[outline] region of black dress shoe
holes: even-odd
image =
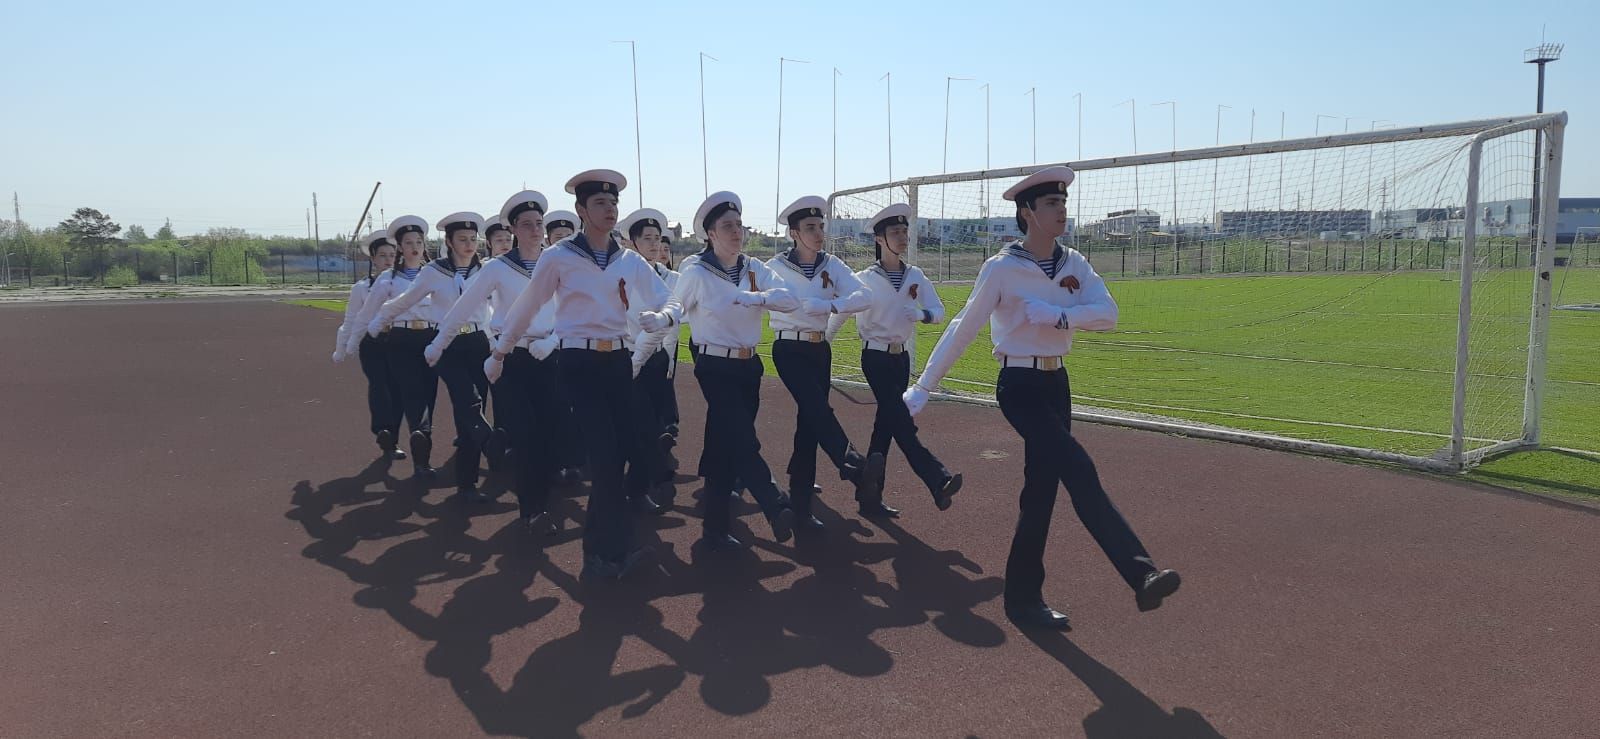
[[[650,515],[661,515],[667,512],[670,508],[657,502],[648,494],[641,494],[632,499],[633,504],[638,511]]]
[[[577,468],[567,467],[561,469],[558,475],[558,479],[561,484],[572,485],[579,484],[582,480],[582,474]]]
[[[678,424],[674,423],[672,424],[666,424],[665,429],[666,433],[670,434],[675,438],[679,436],[679,428]]]
[[[657,439],[659,447],[663,452],[669,451],[677,445],[677,438],[673,435],[666,432],[662,432]]]
[[[468,502],[475,503],[485,503],[491,501],[491,497],[485,492],[473,484],[458,486],[457,490],[462,499]]]
[[[396,461],[402,461],[408,458],[408,456],[406,452],[397,448],[387,451],[388,459]]]
[[[776,515],[769,518],[775,540],[779,542],[785,542],[792,539],[796,517],[792,508],[784,507],[778,511]]]
[[[1182,579],[1176,571],[1168,569],[1149,573],[1136,595],[1136,603],[1140,612],[1146,612],[1154,610],[1160,607],[1164,598],[1173,594],[1179,587]]]
[[[430,436],[422,431],[413,431],[409,438],[413,461],[417,468],[419,475],[432,475],[432,469],[429,463],[432,445]],[[427,470],[426,474],[422,470]]]
[[[814,515],[807,514],[798,517],[797,528],[802,531],[820,531],[825,529],[825,524]]]
[[[649,494],[650,498],[665,509],[670,509],[674,504],[676,496],[676,489],[671,481],[665,481],[656,484]]]
[[[874,517],[893,518],[898,517],[900,513],[899,509],[887,505],[880,502],[870,504],[861,504],[858,509],[859,515],[867,517]]]
[[[735,551],[743,548],[743,543],[730,534],[704,534],[697,543],[705,550],[715,552]]]
[[[1020,627],[1048,629],[1066,631],[1071,629],[1070,620],[1066,614],[1055,610],[1041,602],[1030,606],[1013,607],[1008,605],[1005,610],[1006,616],[1010,621]]]
[[[639,568],[639,566],[653,555],[653,549],[648,546],[639,546],[628,552],[620,562],[615,563],[617,572],[615,578],[620,579]]]
[[[584,555],[584,563],[580,575],[580,580],[591,582],[602,581],[615,581],[619,576],[620,570],[617,564],[602,559],[596,555]]]
[[[941,511],[948,510],[952,504],[952,498],[961,489],[963,481],[962,475],[958,473],[950,477],[946,478],[939,491],[934,493],[934,498],[937,508]]]
[[[389,455],[396,447],[396,442],[394,433],[386,429],[378,432],[375,436],[376,443],[385,455]]]
[[[524,526],[530,533],[540,536],[548,536],[561,532],[561,523],[555,514],[545,511],[523,519]]]

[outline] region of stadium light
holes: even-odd
[[[1565,44],[1544,42],[1541,37],[1541,44],[1525,50],[1524,62],[1537,65],[1536,113],[1544,113],[1545,68],[1548,63],[1559,60]],[[1535,129],[1534,160],[1532,176],[1532,196],[1530,204],[1530,235],[1537,233],[1540,211],[1542,139],[1543,129]]]

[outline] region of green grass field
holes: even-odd
[[[1403,453],[1428,456],[1448,443],[1454,375],[1459,280],[1444,272],[1390,272],[1382,273],[1245,276],[1111,281],[1122,312],[1117,332],[1078,335],[1068,362],[1076,404]],[[1493,484],[1558,493],[1600,495],[1600,313],[1560,310],[1552,312],[1542,444],[1590,453],[1537,452],[1495,459],[1474,471],[1473,476]],[[1521,437],[1531,275],[1524,270],[1489,270],[1475,279],[1469,368],[1467,432],[1479,445]],[[945,381],[946,390],[989,395],[996,375],[986,329]],[[1600,269],[1559,270],[1555,278],[1560,303],[1600,302]],[[836,378],[860,378],[853,322],[840,335],[835,350]],[[943,326],[922,326],[917,340],[918,366],[926,360]],[[939,290],[951,317],[960,308],[971,288],[945,284]],[[341,301],[301,301],[334,310],[342,310]]]

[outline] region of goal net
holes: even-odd
[[[1060,241],[1085,255],[1110,284],[1122,316],[1116,332],[1078,335],[1068,362],[1077,413],[1087,418],[1316,452],[1348,454],[1434,468],[1462,469],[1495,452],[1538,443],[1544,395],[1545,339],[1550,313],[1549,271],[1554,239],[1539,223],[1554,223],[1564,113],[1072,162],[1078,174],[1069,201],[1070,226]],[[937,282],[950,315],[959,309],[984,260],[1019,235],[1013,205],[1000,197],[1009,186],[1047,164],[1013,169],[921,177],[833,194],[829,248],[859,267],[873,260],[866,218],[892,202],[910,203],[916,213],[912,260]],[[976,399],[991,397],[996,371],[985,332],[944,383],[944,392]],[[941,327],[925,327],[917,347],[920,368]],[[847,377],[855,356],[841,345],[837,377]],[[1535,177],[1543,206],[1534,211]]]

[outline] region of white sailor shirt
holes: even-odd
[[[495,350],[500,353],[509,353],[518,338],[526,334],[535,315],[552,297],[556,299],[553,332],[563,339],[588,339],[601,340],[627,338],[630,314],[643,310],[658,311],[670,294],[663,280],[637,252],[619,248],[614,237],[608,240],[607,253],[599,256],[607,262],[603,269],[596,262],[596,256],[587,247],[587,239],[580,232],[545,250],[532,273],[527,288],[517,297],[508,314]]]
[[[361,312],[357,317],[356,330],[350,332],[346,339],[346,353],[353,353],[357,350],[361,337],[366,336],[368,327],[388,300],[404,292],[413,284],[413,280],[405,276],[403,268],[398,267],[382,272],[370,287]],[[422,302],[393,316],[389,323],[417,320],[425,320],[423,312],[431,303],[430,299],[424,298]],[[418,269],[418,276],[428,267],[425,263]]]
[[[439,326],[439,334],[432,342],[442,348],[447,347],[460,328],[482,309],[486,302],[491,306],[488,328],[491,337],[497,339],[502,333],[505,320],[505,312],[493,309],[494,305],[510,306],[529,283],[531,273],[516,256],[518,252],[514,250],[484,262],[482,269],[467,281],[466,289],[451,308]],[[551,333],[554,321],[554,301],[549,301],[538,313],[530,324],[525,335],[543,339]]]
[[[730,281],[727,275],[714,261],[703,256],[686,259],[675,290],[662,310],[674,324],[689,323],[692,341],[697,344],[737,348],[754,348],[761,339],[761,316],[766,311],[784,312],[795,310],[799,304],[773,270],[764,263],[740,254],[736,281]],[[756,291],[767,292],[766,305],[744,306],[734,303],[736,293],[751,291],[752,279]]]
[[[897,290],[882,265],[877,263],[855,275],[869,291],[870,307],[856,314],[857,330],[862,340],[887,344],[899,344],[911,341],[916,332],[915,323],[905,315],[904,306],[915,305],[927,313],[926,324],[943,322],[945,309],[933,285],[918,267],[905,264],[902,285]],[[828,331],[832,336],[849,317],[839,313],[830,319]]]
[[[826,331],[831,313],[844,314],[859,312],[871,306],[871,298],[865,286],[842,260],[826,252],[820,252],[811,277],[806,276],[804,267],[799,264],[795,250],[791,248],[769,260],[766,264],[795,299],[802,304],[809,297],[832,303],[830,313],[812,315],[797,309],[788,313],[774,313],[769,320],[773,331],[801,331],[822,332]]]
[[[1058,357],[1068,353],[1077,330],[1110,331],[1117,325],[1118,309],[1105,284],[1086,259],[1074,249],[1058,247],[1048,265],[1038,264],[1020,242],[1014,242],[984,262],[966,305],[944,331],[917,384],[932,390],[948,373],[988,318],[995,357]],[[1035,299],[1063,308],[1063,322],[1054,326],[1029,323],[1026,316],[1026,300]],[[1068,289],[1069,278],[1077,282],[1077,289]]]
[[[466,290],[466,285],[483,267],[476,258],[463,272],[458,272],[449,257],[442,257],[424,266],[413,283],[402,292],[385,302],[374,319],[382,325],[389,325],[401,314],[426,299],[428,303],[418,309],[421,319],[437,326],[443,322],[450,309]],[[477,325],[482,329],[490,320],[490,309],[486,302],[475,307],[466,320]]]
[[[352,332],[365,333],[366,324],[356,324],[371,287],[376,280],[376,274],[356,281],[351,287],[342,322],[338,329],[336,339],[336,350],[342,350],[347,344]]]

